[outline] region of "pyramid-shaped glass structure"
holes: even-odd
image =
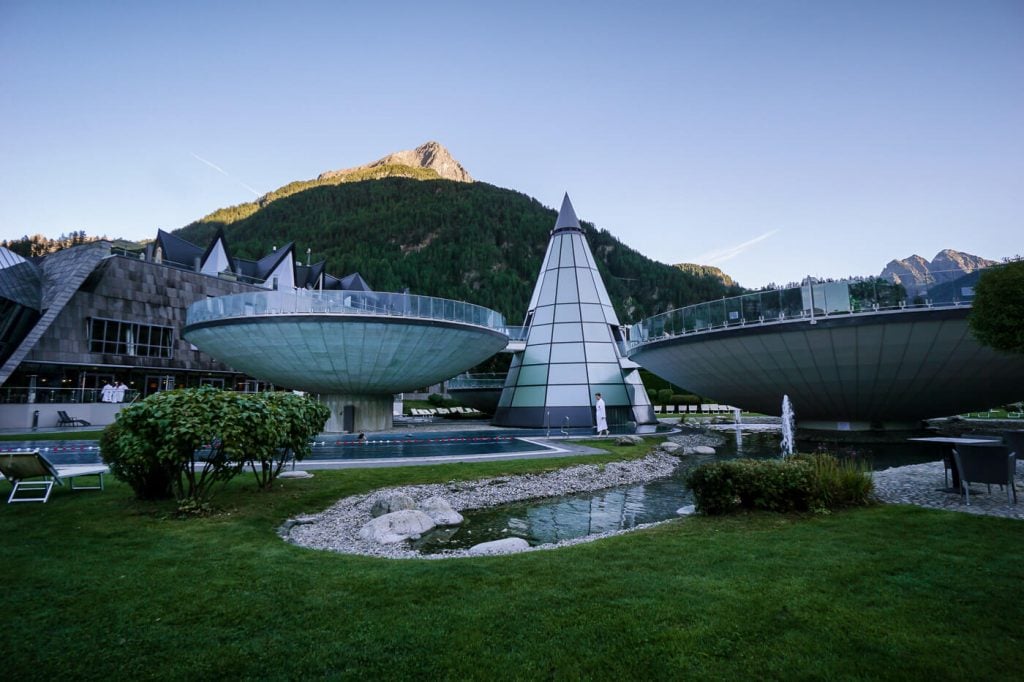
[[[529,328],[525,349],[514,355],[493,421],[497,425],[540,428],[589,427],[595,424],[594,409],[595,393],[601,393],[605,401],[609,425],[656,424],[656,419],[635,364],[622,358],[620,351],[623,332],[571,203],[565,195],[531,299],[524,325]]]

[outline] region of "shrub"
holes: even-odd
[[[439,407],[445,406],[445,399],[442,394],[433,393],[428,396],[427,400],[430,404]]]
[[[841,460],[829,454],[816,453],[811,455],[798,455],[793,459],[807,462],[813,472],[810,500],[811,508],[817,510],[828,510],[856,506],[864,506],[872,502],[873,482],[870,473],[870,465],[862,460],[845,459]]]
[[[250,462],[260,488],[269,487],[289,457],[301,458],[308,454],[308,437],[321,429],[330,412],[326,407],[307,398],[292,394],[247,394],[225,391],[208,386],[157,393],[119,413],[116,422],[105,431],[102,453],[115,475],[129,483],[140,497],[152,498],[152,491],[158,492],[165,476],[182,511],[203,511],[216,486],[233,478]]]
[[[666,388],[664,389],[660,389],[657,394],[658,398],[657,403],[661,405],[666,408],[673,396],[671,389]]]
[[[125,430],[119,422],[115,421],[104,429],[99,440],[101,456],[105,464],[109,466],[114,476],[130,485],[138,499],[143,500],[169,499],[172,495],[172,479],[175,473],[175,468],[159,459],[155,447],[135,437],[132,433]]]
[[[727,514],[739,509],[781,512],[823,511],[870,504],[873,483],[865,464],[851,461],[840,461],[828,454],[799,455],[783,460],[755,460],[745,459],[708,463],[695,468],[687,477],[686,484],[694,493],[696,507],[699,512],[710,515]]]
[[[269,489],[289,459],[302,460],[310,452],[310,439],[321,431],[330,415],[330,410],[323,404],[301,395],[290,393],[266,393],[258,395],[258,399],[268,408],[267,420],[258,433],[249,434],[248,459],[260,489]]]

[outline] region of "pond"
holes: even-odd
[[[685,456],[673,476],[643,484],[631,485],[553,498],[509,504],[465,513],[462,526],[436,529],[422,536],[413,546],[426,554],[468,548],[479,543],[510,537],[523,537],[532,547],[590,535],[624,530],[677,517],[679,509],[693,504],[692,495],[683,482],[690,470],[703,463],[722,459],[746,457],[763,459],[779,457],[780,433],[777,429],[729,429],[720,431],[727,441],[716,448],[717,455]],[[798,441],[798,450],[804,452],[823,449],[844,457],[865,459],[876,470],[937,460],[942,457],[943,449],[932,444],[902,442],[848,445],[811,439]]]

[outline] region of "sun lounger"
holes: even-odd
[[[60,410],[62,411],[58,411],[58,420],[57,425],[58,427],[71,426],[88,426],[92,424],[84,419],[74,418],[69,416],[66,411]]]
[[[0,473],[12,483],[12,490],[7,502],[47,502],[55,484],[63,485],[65,480],[69,481],[71,490],[104,490],[103,477],[110,469],[104,465],[66,465],[56,466],[37,450],[35,451],[10,451],[0,452]],[[75,486],[75,479],[83,476],[99,476],[99,484],[95,486]],[[19,491],[30,494],[17,497]]]

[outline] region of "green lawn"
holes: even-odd
[[[138,504],[124,485],[114,483],[104,492],[58,490],[47,505],[4,505],[0,513],[4,589],[2,669],[5,678],[317,678],[518,679],[522,678],[681,679],[1003,679],[1024,667],[1024,527],[1021,522],[905,507],[884,506],[820,517],[750,516],[682,519],[656,528],[560,550],[505,557],[435,561],[390,561],[310,551],[283,543],[274,531],[289,515],[321,509],[337,498],[387,485],[453,480],[557,468],[579,460],[555,459],[317,472],[314,479],[284,481],[273,493],[257,493],[243,476],[214,498],[222,513],[205,519],[177,520],[168,514],[173,505]]]

